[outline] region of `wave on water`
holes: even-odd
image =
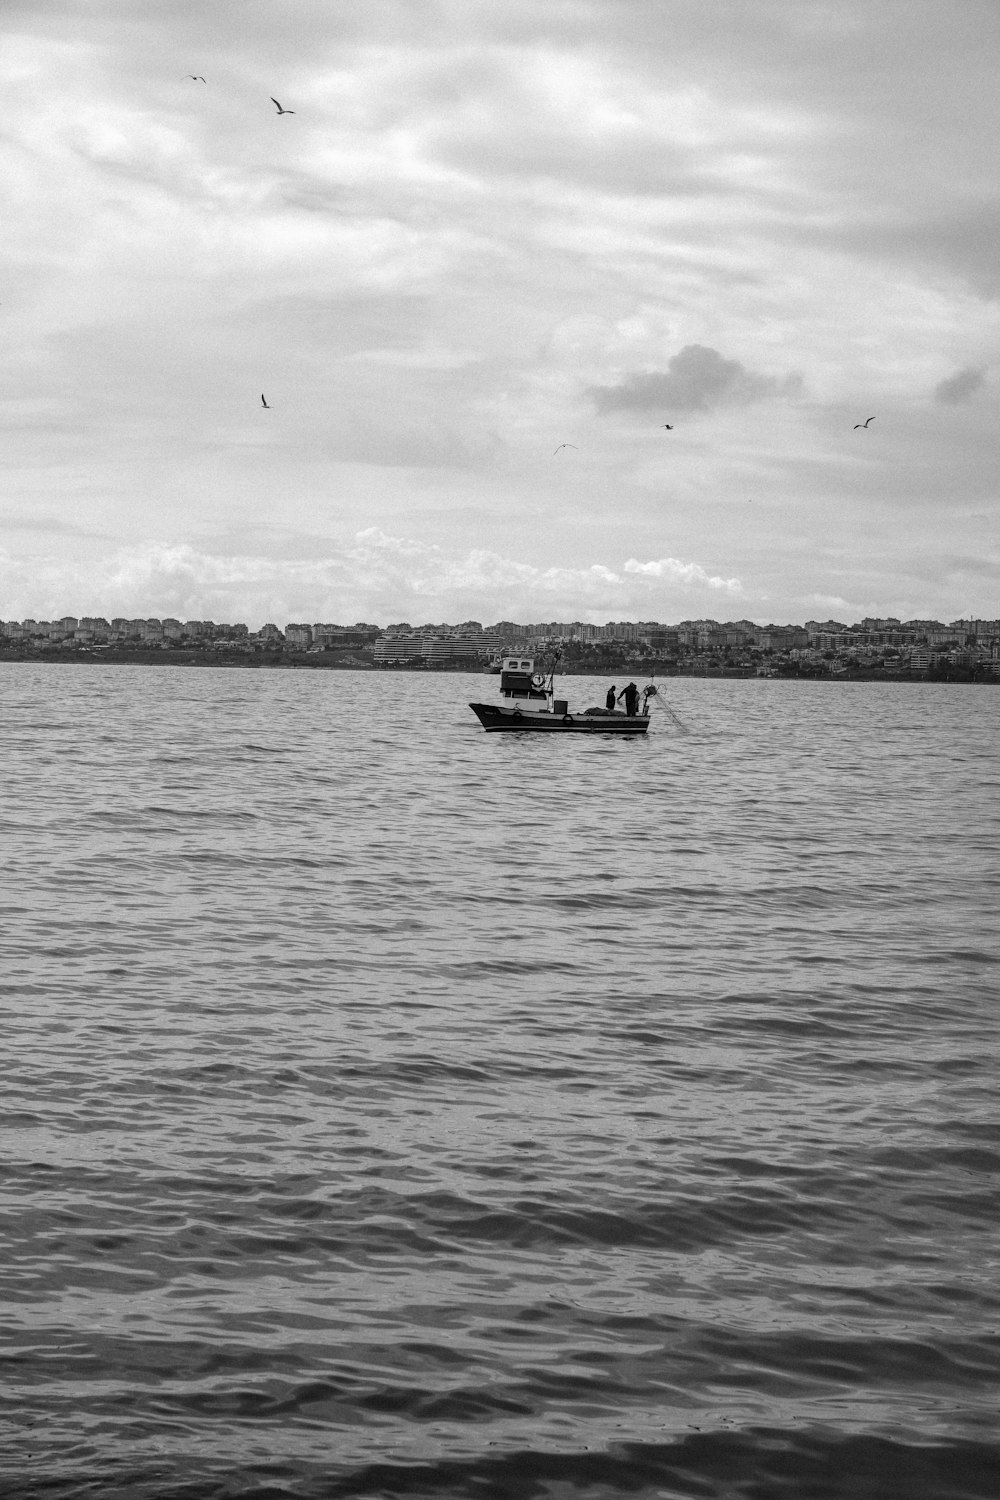
[[[390,719],[375,674],[193,672],[4,664],[4,1040],[0,1244],[4,1386],[0,1398],[0,1494],[42,1500],[240,1500],[244,1497],[717,1497],[721,1500],[994,1500],[1000,1492],[1000,1303],[995,1242],[1000,1196],[997,825],[996,694],[963,688],[905,687],[682,680],[665,687],[689,734],[655,726],[643,741],[607,744],[484,735],[464,705],[483,685],[455,674],[395,678]],[[372,737],[345,732],[344,696],[379,728]],[[602,684],[573,682],[600,702]]]

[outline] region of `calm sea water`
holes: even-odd
[[[0,1491],[6,1497],[587,1497],[991,1497],[1000,1495],[1000,1249],[998,691],[965,687],[681,680],[666,685],[686,735],[664,713],[644,741],[484,735],[466,704],[498,690],[489,676],[1,665],[3,1138],[0,1231]],[[602,701],[607,682],[566,679],[574,706]]]

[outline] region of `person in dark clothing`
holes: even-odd
[[[615,708],[616,696],[616,686],[612,685],[608,691],[606,697],[606,710],[613,712]]]
[[[638,711],[639,695],[637,687],[634,682],[629,682],[618,696],[620,701],[624,697],[625,705],[625,713],[629,716],[635,716]]]

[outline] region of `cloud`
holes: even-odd
[[[975,553],[988,530],[995,471],[991,373],[1000,361],[1000,269],[994,159],[1000,112],[993,76],[1000,21],[996,0],[873,6],[869,0],[768,0],[756,7],[673,0],[665,27],[663,1],[385,0],[378,6],[171,1],[129,13],[110,0],[8,0],[1,72],[7,106],[0,155],[7,204],[0,258],[7,355],[0,405],[2,506],[40,524],[7,532],[9,550],[35,554],[2,608],[27,613],[84,608],[244,617],[451,617],[664,614],[674,592],[691,614],[727,597],[695,574],[624,571],[623,559],[705,559],[705,574],[746,578],[752,598],[792,612],[807,590],[887,603],[912,589],[916,614],[948,610],[941,549]],[[927,422],[927,403],[964,403],[961,446],[950,422]],[[411,565],[391,541],[356,538],[371,526],[417,539]],[[852,422],[876,409],[875,439],[859,445]],[[113,547],[156,544],[112,566]],[[297,112],[279,121],[270,93]],[[975,607],[996,611],[984,582]]]
[[[185,544],[143,544],[89,562],[66,563],[51,559],[17,559],[0,552],[0,588],[10,617],[58,617],[66,613],[215,619],[259,624],[264,620],[372,620],[385,623],[407,617],[415,623],[469,618],[570,619],[649,618],[651,584],[680,584],[687,593],[700,589],[742,592],[738,579],[712,578],[701,566],[670,559],[643,564],[631,558],[620,572],[600,562],[584,566],[537,566],[479,547],[459,554],[411,537],[394,536],[372,527],[359,531],[345,547],[328,542],[325,555],[314,545],[311,557],[278,557],[255,554],[214,553]]]
[[[954,405],[965,401],[984,386],[986,373],[985,367],[974,367],[970,366],[959,370],[953,375],[943,380],[934,389],[934,400],[944,404]]]
[[[42,534],[48,534],[91,538],[102,533],[96,533],[93,527],[80,525],[49,513],[39,512],[32,516],[0,514],[0,531],[11,532],[19,531]]]
[[[703,587],[732,594],[741,594],[745,591],[739,579],[709,575],[700,565],[693,563],[684,563],[672,557],[643,563],[631,557],[625,564],[625,572],[649,578],[664,579],[688,588]]]
[[[877,613],[875,608],[847,600],[839,595],[813,593],[804,597],[800,602],[807,618],[813,616],[817,610],[828,615],[832,611],[836,616],[853,621],[861,619],[864,615]]]
[[[748,371],[739,361],[726,359],[715,349],[698,344],[689,344],[669,360],[666,371],[637,372],[627,376],[617,385],[592,387],[590,392],[599,411],[662,409],[668,411],[703,411],[722,404],[744,404],[774,396],[797,394],[801,387],[801,378],[792,374],[782,380]]]

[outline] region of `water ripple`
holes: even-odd
[[[969,688],[676,681],[670,698],[692,732],[678,738],[664,720],[644,741],[598,744],[484,736],[463,706],[483,685],[455,674],[393,677],[393,715],[380,712],[383,676],[3,664],[5,1071],[0,1236],[4,1336],[0,1460],[5,1495],[140,1500],[309,1496],[690,1496],[993,1500],[1000,1491],[1000,1308],[995,1241],[1000,1195],[997,981],[997,693]],[[344,699],[377,731],[351,732]]]

